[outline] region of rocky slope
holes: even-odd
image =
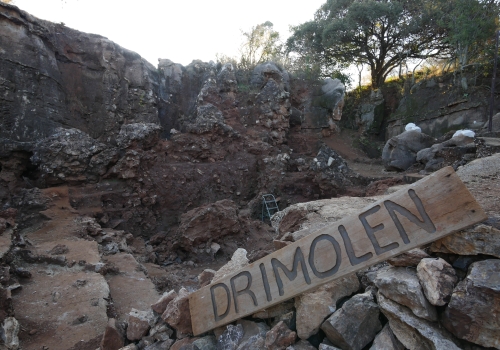
[[[467,349],[497,348],[498,281],[494,277],[498,270],[498,156],[476,160],[462,169],[462,177],[491,217],[479,227],[446,238],[421,251],[400,258],[394,265],[415,267],[427,263],[416,270],[375,266],[359,276],[352,276],[199,338],[191,337],[186,295],[222,274],[238,268],[290,243],[317,227],[353,213],[375,198],[358,196],[382,194],[390,186],[403,183],[402,177],[383,179],[389,175],[376,170],[377,179],[356,174],[337,150],[345,87],[337,80],[311,81],[295,78],[273,63],[258,65],[248,79],[231,66],[195,61],[186,67],[162,59],[156,68],[135,54],[100,36],[83,33],[36,18],[12,6],[0,3],[0,278],[0,349],[67,349],[192,349],[344,349],[381,348],[437,349],[459,347]],[[446,164],[458,165],[499,152],[494,139],[480,138],[464,146],[445,141],[422,156],[430,172]],[[273,192],[282,211],[273,219],[274,229],[261,221],[261,195]],[[392,294],[399,288],[413,289],[411,293]],[[358,170],[369,166],[358,163]],[[410,154],[414,163],[418,154]]]

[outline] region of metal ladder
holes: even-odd
[[[262,197],[262,212],[261,216],[263,223],[265,220],[265,214],[270,219],[272,215],[279,211],[279,208],[276,202],[274,195],[270,194],[264,194]]]

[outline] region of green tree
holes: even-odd
[[[451,59],[457,62],[460,70],[467,65],[483,51],[488,40],[493,38],[498,25],[499,5],[499,0],[440,0],[441,11],[443,15],[439,21],[439,25],[443,27],[447,32],[447,36],[444,40],[452,47]]]
[[[326,69],[337,69],[350,64],[365,64],[370,67],[372,87],[377,88],[381,85],[392,70],[408,60],[433,57],[438,58],[445,58],[449,51],[449,44],[443,40],[446,34],[446,30],[437,24],[437,19],[440,12],[438,6],[434,6],[433,2],[429,0],[329,0],[317,11],[313,20],[293,28],[293,34],[287,41],[287,51],[296,53],[300,56],[313,56]]]
[[[266,21],[265,23],[259,24],[251,28],[250,31],[243,32],[244,41],[240,49],[240,60],[239,64],[241,69],[250,69],[258,64],[278,58],[280,58],[283,50],[283,46],[280,40],[279,32],[275,31],[273,27],[273,23]]]

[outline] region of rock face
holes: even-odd
[[[375,336],[382,328],[379,318],[379,308],[375,301],[370,291],[365,293],[356,295],[347,301],[344,305],[322,324],[321,328],[325,333],[327,337],[334,345],[346,350],[360,350],[373,340]]]
[[[311,336],[317,333],[325,318],[336,311],[336,304],[339,300],[356,292],[359,288],[359,282],[355,273],[322,286],[313,292],[305,293],[295,298],[295,303],[297,323],[297,335],[302,339],[307,339]]]
[[[154,90],[158,80],[156,69],[138,55],[119,46],[102,36],[82,33],[64,26],[40,20],[23,11],[7,5],[1,5],[1,17],[0,44],[5,51],[0,60],[0,75],[7,78],[0,88],[0,94],[5,97],[3,103],[2,118],[6,118],[0,133],[0,137],[22,142],[32,142],[51,135],[60,126],[77,128],[88,134],[93,138],[104,140],[116,134],[124,120],[131,122],[147,122],[158,123],[158,117],[154,102],[156,98]],[[27,87],[22,89],[15,89],[16,85]],[[26,51],[26,47],[37,48]],[[11,116],[18,116],[14,120]]]
[[[417,267],[417,275],[427,300],[432,304],[441,306],[446,304],[450,299],[454,287],[457,281],[456,273],[452,266],[444,260],[440,258],[434,259],[430,258],[426,258],[421,260]]]
[[[500,260],[496,259],[491,259],[473,263],[470,268],[470,272],[464,280],[458,284],[453,293],[449,304],[445,311],[443,323],[446,328],[458,337],[480,345],[486,347],[500,348]]]
[[[382,159],[387,170],[392,170],[403,171],[407,169],[416,162],[417,156],[417,152],[425,148],[431,147],[435,140],[435,139],[427,135],[417,131],[406,131],[401,134],[390,139],[384,147],[382,154]]]
[[[57,128],[54,134],[36,143],[32,158],[33,163],[40,165],[40,169],[47,184],[56,184],[65,182],[76,183],[86,181],[94,182],[98,180],[100,175],[105,175],[109,164],[116,155],[117,151],[112,149],[107,149],[105,145],[95,140],[85,133],[77,129],[69,129]]]
[[[408,349],[433,349],[431,350],[448,349],[459,350],[460,348],[456,346],[452,335],[445,330],[441,328],[435,323],[419,318],[407,308],[399,304],[388,299],[379,293],[377,299],[382,313],[388,318],[390,327],[400,342]]]
[[[379,293],[392,300],[411,309],[413,313],[419,317],[432,321],[437,321],[437,313],[435,308],[425,297],[416,273],[403,267],[390,267],[379,270],[374,281],[375,285],[379,288]]]

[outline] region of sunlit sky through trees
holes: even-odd
[[[167,58],[187,66],[194,58],[206,61],[215,60],[216,52],[232,56],[237,54],[242,40],[241,30],[246,31],[258,24],[270,20],[274,25],[274,29],[280,32],[283,42],[289,36],[288,25],[296,25],[312,19],[316,11],[326,0],[313,0],[294,2],[283,0],[259,0],[245,1],[223,0],[146,0],[134,1],[112,0],[13,0],[15,5],[37,17],[58,23],[63,21],[66,26],[85,32],[100,34],[128,49],[135,51],[156,66],[157,58]]]

